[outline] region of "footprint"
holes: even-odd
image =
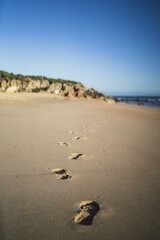
[[[77,159],[81,157],[85,157],[85,155],[81,153],[72,153],[71,156],[68,157],[68,159]]]
[[[84,132],[96,132],[96,130],[95,129],[91,129],[83,128],[85,129],[80,129]]]
[[[76,131],[69,131],[69,134],[76,134]]]
[[[67,179],[72,177],[71,174],[71,172],[66,170],[62,168],[56,168],[54,169],[50,169],[52,173],[56,174],[57,179],[63,179],[61,180]]]
[[[90,130],[85,128],[80,130],[84,131],[82,132],[88,132]]]
[[[58,142],[59,145],[63,147],[65,146],[68,147],[70,146],[70,144],[65,142]]]
[[[76,136],[71,139],[73,140],[78,140],[82,139],[78,136]]]
[[[87,141],[89,139],[87,137],[83,137],[75,136],[75,137],[71,139],[73,140],[82,140]]]
[[[78,224],[87,225],[91,225],[93,221],[94,216],[95,216],[100,209],[100,207],[98,203],[94,201],[90,200],[92,201],[82,201],[79,206],[78,214],[74,217],[73,221]]]

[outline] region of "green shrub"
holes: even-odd
[[[32,89],[32,92],[35,93],[41,92],[39,91],[42,89],[39,88],[35,88],[37,89]]]
[[[71,84],[75,84],[78,82],[70,80],[66,80],[58,78],[59,79],[44,77],[46,76],[41,76],[27,75],[17,74],[9,73],[5,71],[0,70],[0,81],[5,80],[9,81],[10,80],[15,79],[13,78],[20,80],[24,80],[28,78],[31,78],[33,80],[48,80],[50,84],[53,83],[62,83]]]

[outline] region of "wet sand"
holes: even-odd
[[[0,230],[1,240],[60,240],[64,239],[75,240],[95,240],[99,239],[104,240],[152,240],[160,239],[160,150],[159,146],[160,140],[160,109],[156,109],[140,106],[109,104],[93,100],[77,99],[58,97],[47,94],[27,94],[23,93],[13,94],[0,93],[0,215]],[[80,201],[93,200],[100,204],[100,209],[94,218],[92,225],[85,226],[74,223],[72,219],[76,216]],[[65,179],[58,179],[51,169],[63,168],[70,177]]]

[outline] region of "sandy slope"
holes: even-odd
[[[160,140],[160,110],[135,106],[120,105],[116,104],[112,105],[92,100],[84,100],[56,98],[48,94],[6,94],[0,93],[0,100],[0,216],[1,240],[60,240],[64,239],[71,240],[77,239],[90,240],[110,240],[114,239],[131,240],[160,240],[160,223],[159,219],[160,213],[160,150],[159,146]],[[71,222],[78,209],[79,201],[95,199],[100,204],[101,209],[96,216],[91,226],[82,226]],[[49,168],[63,167],[71,172],[72,178],[65,180],[57,180],[56,176],[50,173]],[[85,154],[86,155],[75,160],[67,158],[74,152]],[[70,147],[60,146],[58,142],[70,143]],[[73,140],[74,136],[81,137],[77,140]],[[68,133],[75,130],[77,134]]]

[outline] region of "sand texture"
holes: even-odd
[[[57,97],[43,93],[20,93],[12,94],[0,93],[0,240],[7,240],[117,240],[160,240],[160,109],[117,104],[110,104],[94,100]],[[92,211],[92,205],[83,203],[90,200],[98,204],[98,209]],[[89,217],[91,221],[89,225],[76,224]]]

